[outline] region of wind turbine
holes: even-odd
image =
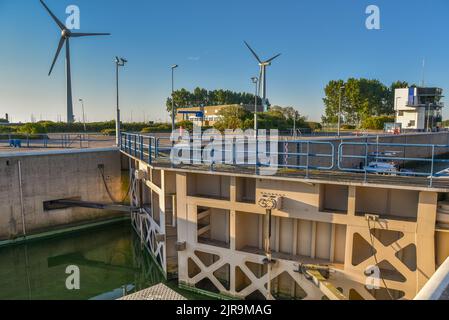
[[[74,123],[73,106],[72,96],[71,75],[70,52],[70,46],[69,42],[70,38],[76,38],[88,36],[96,36],[111,35],[108,33],[79,33],[71,32],[51,11],[44,2],[43,0],[40,0],[41,3],[52,18],[60,29],[61,31],[61,36],[57,50],[48,75],[50,76],[57,60],[60,52],[65,43],[66,55],[66,74],[67,96],[67,123]]]
[[[266,67],[271,66],[271,62],[280,56],[282,54],[277,54],[277,55],[265,61],[262,61],[259,57],[246,41],[244,41],[245,44],[254,56],[258,62],[260,67],[259,87],[259,91],[262,95],[262,104],[264,111],[268,111],[268,102],[266,92]]]

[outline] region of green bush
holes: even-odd
[[[363,120],[362,123],[362,127],[363,129],[374,130],[383,130],[384,128],[385,123],[394,123],[395,121],[395,117],[393,116],[371,116],[373,117],[368,117]]]
[[[104,135],[111,136],[115,136],[116,134],[116,129],[104,129],[100,132]]]
[[[42,134],[47,133],[47,130],[45,126],[40,123],[28,123],[18,128],[20,129],[18,131],[19,133],[30,134]]]
[[[171,132],[172,129],[171,124],[167,124],[161,123],[163,124],[154,124],[153,126],[149,126],[145,127],[140,130],[141,133],[156,133],[167,132]]]
[[[185,121],[178,122],[176,125],[177,128],[181,128],[181,127],[186,130],[191,131],[193,130],[193,122],[187,120],[183,120]]]
[[[152,133],[154,132],[152,127],[147,127],[145,128],[144,128],[139,132],[144,133]]]
[[[345,124],[340,127],[344,130],[355,130],[356,128],[356,126],[354,125]]]
[[[0,126],[0,134],[7,134],[9,133],[17,131],[12,127],[8,126]]]
[[[312,130],[314,131],[319,130],[323,129],[322,128],[322,125],[320,123],[316,122],[306,122],[306,126]]]

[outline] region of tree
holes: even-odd
[[[192,93],[185,89],[178,90],[173,93],[174,102],[177,108],[198,106],[205,105],[219,105],[238,104],[253,105],[255,101],[255,96],[252,94],[243,92],[236,92],[221,89],[211,91],[198,87],[197,86]],[[167,112],[171,113],[172,105],[172,97],[168,97],[166,101]],[[258,105],[262,104],[260,98],[258,98]]]
[[[175,105],[176,108],[190,107],[193,106],[193,102],[194,98],[193,99],[193,94],[186,90],[186,89],[182,88],[181,90],[174,91],[173,94],[173,98]],[[167,99],[167,110],[171,115],[172,103],[172,97],[171,97]]]
[[[286,107],[281,107],[276,105],[270,108],[267,115],[275,118],[279,118],[277,114],[282,114],[283,118],[284,116],[285,123],[282,121],[278,121],[278,125],[282,128],[279,130],[286,130],[294,127],[294,122],[296,122],[296,128],[306,128],[307,126],[306,122],[307,118],[300,115],[296,109],[290,106]]]
[[[368,117],[364,119],[362,123],[362,129],[380,130],[384,129],[385,122],[386,123],[393,123],[396,117],[392,116],[371,116],[373,117]]]
[[[322,120],[325,123],[338,123],[338,115],[340,99],[340,93],[342,98],[342,110],[346,109],[346,105],[345,96],[344,92],[341,94],[341,89],[346,83],[342,80],[331,80],[326,86],[324,90],[325,92],[325,97],[323,100],[325,107],[325,115],[323,115]]]
[[[392,102],[394,99],[394,89],[397,87],[406,86],[408,83],[398,81],[394,83],[389,87],[376,80],[360,78],[360,79],[350,78],[346,82],[342,80],[334,80],[329,82],[325,88],[325,97],[323,101],[325,105],[325,114],[322,118],[324,123],[338,123],[338,113],[340,101],[340,93],[341,95],[341,112],[342,118],[345,123],[359,126],[366,118],[373,116],[390,115],[394,114],[394,105]]]
[[[230,106],[220,110],[218,114],[221,116],[221,119],[215,123],[214,127],[218,130],[223,131],[226,129],[242,129],[244,130],[249,128],[244,127],[250,124],[246,121],[251,115],[251,113],[247,112],[243,107],[239,106]]]
[[[207,105],[208,103],[208,91],[205,89],[204,89],[197,87],[196,89],[195,87],[193,94],[193,98],[195,101],[197,105]]]
[[[392,83],[390,87],[388,101],[388,108],[393,112],[395,104],[395,90],[397,89],[404,88],[408,88],[409,86],[408,82],[404,81],[396,81]]]

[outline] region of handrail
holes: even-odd
[[[283,141],[276,141],[278,148],[270,153],[270,157],[277,157],[277,169],[305,170],[308,179],[310,170],[348,172],[364,174],[364,181],[368,182],[368,176],[379,174],[397,175],[407,177],[421,177],[427,179],[431,188],[440,168],[436,167],[437,164],[449,164],[449,159],[439,157],[440,154],[449,153],[449,145],[385,143],[365,142],[346,142],[303,140],[287,140]],[[214,171],[214,166],[220,164],[239,166],[254,166],[257,173],[260,168],[269,166],[260,162],[260,156],[265,154],[249,147],[257,144],[249,136],[244,139],[223,139],[211,145],[206,141],[195,137],[189,139],[190,143],[175,146],[186,151],[183,158],[177,158],[182,164],[196,164],[200,163],[210,165],[210,170]],[[167,160],[174,146],[166,138],[130,133],[122,133],[122,151],[151,164],[156,161]],[[401,164],[417,163],[423,166],[419,170],[409,171],[401,169],[395,171],[381,166],[374,171],[369,168],[370,162],[389,162],[389,161]],[[195,155],[203,154],[205,145],[208,145],[208,158],[195,159]],[[258,145],[265,142],[267,146],[271,143],[269,139],[258,139]],[[191,143],[201,141],[203,142],[199,144]],[[358,158],[360,163],[355,164]],[[392,148],[398,150],[388,151]],[[412,155],[411,147],[414,151]]]
[[[449,257],[445,261],[428,281],[415,297],[414,300],[438,300],[442,299],[443,294],[449,289]]]
[[[94,134],[76,133],[61,133],[57,134],[53,133],[49,134],[39,134],[17,133],[8,133],[4,134],[0,134],[0,143],[5,144],[11,147],[15,147],[40,148],[48,148],[49,146],[61,148],[71,148],[75,144],[79,144],[79,148],[84,148],[83,142],[87,142],[87,147],[89,147],[89,143],[96,140],[91,138]]]

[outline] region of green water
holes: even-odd
[[[125,288],[130,293],[147,288],[164,280],[159,270],[147,252],[140,249],[140,241],[132,230],[129,221],[125,221],[60,236],[53,238],[0,248],[0,300],[81,300],[94,299],[107,300],[116,299],[123,296]],[[66,285],[66,280],[69,276],[65,270],[70,264],[78,267],[80,271],[80,290],[67,290]],[[176,283],[172,282],[167,284],[189,299],[203,298],[177,289]]]

